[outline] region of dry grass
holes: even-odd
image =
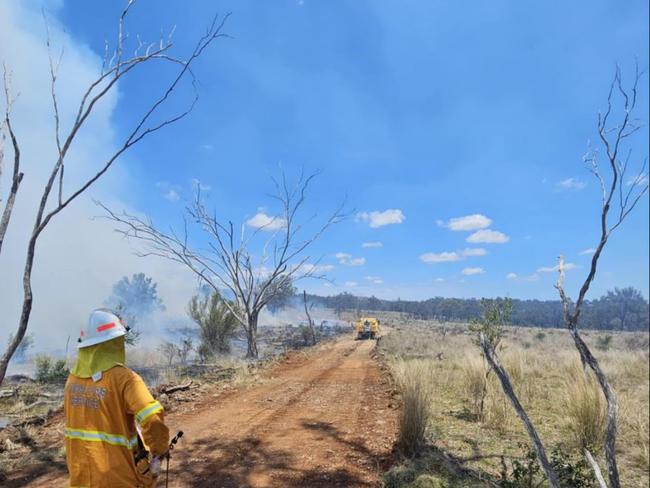
[[[593,374],[584,371],[580,362],[576,361],[571,365],[566,382],[565,401],[567,424],[567,430],[571,432],[575,443],[575,447],[580,448],[586,447],[595,452],[603,446],[606,421],[606,401]]]
[[[425,443],[427,429],[431,414],[432,396],[433,390],[432,369],[428,361],[419,360],[405,361],[397,358],[391,365],[393,377],[399,390],[402,404],[399,419],[399,425],[398,446],[403,453],[408,456],[415,455]]]
[[[462,368],[463,374],[463,384],[465,393],[471,408],[471,413],[477,420],[481,421],[485,420],[485,406],[488,389],[489,379],[487,366],[483,360],[474,356],[468,356]]]
[[[381,347],[385,354],[409,361],[425,361],[430,363],[433,398],[429,428],[437,432],[435,446],[457,458],[468,459],[463,466],[496,475],[500,472],[500,456],[519,456],[519,442],[529,442],[526,434],[493,374],[489,377],[483,420],[474,415],[482,383],[481,369],[482,359],[469,331],[464,326],[447,324],[444,328],[432,321],[383,320],[393,326],[392,332],[382,340]],[[564,329],[508,329],[500,354],[503,364],[510,373],[514,388],[550,451],[555,446],[572,449],[584,442],[591,444],[597,443],[602,427],[602,405],[594,407],[596,401],[603,402],[599,392],[582,373],[577,352],[569,335]],[[587,331],[584,335],[616,391],[620,403],[618,449],[619,468],[624,486],[647,487],[649,466],[648,426],[650,377],[647,333],[613,333],[607,352],[596,349],[598,337],[609,333]]]

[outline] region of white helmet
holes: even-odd
[[[113,312],[107,309],[97,309],[92,312],[89,318],[88,324],[85,330],[81,330],[78,342],[78,348],[82,348],[98,344],[125,335],[128,329],[124,325],[119,317]]]

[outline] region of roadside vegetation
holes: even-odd
[[[400,423],[400,439],[413,438],[412,449],[401,447],[403,461],[385,475],[385,487],[477,486],[527,487],[542,484],[543,476],[525,430],[475,343],[476,336],[467,325],[397,318],[399,314],[390,314],[396,327],[380,341],[380,349],[391,367],[403,411],[411,410],[413,384],[418,384],[417,391],[432,392],[426,416],[408,416],[409,424]],[[550,460],[565,486],[598,486],[582,454],[584,447],[597,451],[602,446],[606,419],[606,402],[593,377],[584,374],[580,360],[567,330],[505,327],[499,355],[510,376],[515,391],[546,445]],[[584,331],[582,335],[593,350],[618,394],[620,404],[618,452],[622,486],[647,487],[649,464],[648,455],[649,377],[648,332],[606,332]],[[408,433],[424,431],[425,445]],[[607,349],[598,346],[606,340]]]

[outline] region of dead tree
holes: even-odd
[[[313,232],[303,238],[305,222],[299,222],[299,215],[305,203],[307,192],[317,173],[306,176],[302,172],[296,185],[289,185],[284,174],[278,179],[272,178],[276,191],[273,196],[281,206],[281,214],[247,234],[245,223],[237,231],[232,221],[221,219],[206,209],[198,184],[196,198],[188,208],[183,233],[178,233],[172,229],[166,232],[156,227],[152,221],[125,213],[117,214],[101,204],[109,218],[120,224],[118,231],[127,237],[139,240],[145,245],[145,250],[137,254],[141,256],[158,256],[182,264],[216,292],[226,289],[234,296],[234,302],[223,301],[244,329],[247,340],[247,358],[258,358],[257,332],[259,316],[262,310],[274,297],[284,294],[287,287],[293,287],[293,283],[306,278],[324,278],[318,265],[319,259],[313,264],[307,250],[331,226],[339,222],[345,217],[342,204]],[[202,250],[189,242],[188,219],[208,238],[208,249]],[[258,250],[255,246],[255,237],[265,230],[271,232],[271,237],[263,242]],[[256,250],[260,257],[255,259]]]
[[[316,339],[316,335],[314,327],[314,323],[312,318],[310,312],[313,309],[314,303],[308,305],[306,292],[307,291],[303,290],[303,303],[306,316],[308,321],[308,325],[310,329],[312,345],[315,345],[317,341]]]
[[[226,36],[221,31],[228,16],[215,16],[205,32],[198,40],[190,54],[184,58],[174,57],[171,53],[173,43],[170,35],[150,44],[143,44],[138,37],[138,44],[131,47],[126,30],[126,20],[136,0],[129,0],[119,19],[115,48],[110,55],[107,45],[100,75],[87,87],[79,102],[75,117],[69,130],[63,132],[60,122],[59,102],[57,96],[57,82],[59,67],[63,52],[55,59],[52,54],[48,32],[47,44],[50,62],[51,95],[55,127],[54,137],[57,149],[49,176],[42,192],[31,233],[26,246],[27,250],[22,282],[24,296],[17,331],[0,361],[0,384],[3,381],[9,361],[26,333],[33,305],[32,272],[39,238],[53,219],[102,177],[124,153],[147,137],[183,118],[190,113],[198,99],[196,89],[192,100],[183,111],[169,115],[162,113],[164,108],[186,78],[194,88],[194,76],[191,69],[194,62],[215,39]],[[65,167],[69,150],[74,144],[82,127],[91,119],[98,103],[117,88],[118,82],[131,73],[141,70],[155,62],[164,63],[176,70],[170,81],[162,85],[154,100],[142,113],[110,156],[101,162],[93,175],[70,189],[66,189]],[[11,125],[11,111],[13,100],[10,95],[9,77],[5,74],[5,114],[1,129],[8,134],[12,144],[14,159],[12,183],[0,220],[0,247],[4,239],[10,220],[14,203],[23,175],[20,165],[21,155],[19,141]]]
[[[605,113],[598,116],[598,135],[603,147],[608,176],[602,175],[599,165],[599,156],[596,150],[591,147],[584,160],[599,183],[602,193],[599,222],[600,228],[600,239],[593,254],[588,274],[579,291],[577,299],[574,305],[564,290],[565,269],[563,256],[559,257],[557,289],[563,306],[563,317],[586,372],[591,370],[595,376],[607,402],[607,421],[604,446],[609,485],[606,485],[593,455],[585,449],[585,456],[595,472],[601,486],[612,488],[620,488],[620,482],[616,458],[616,444],[618,425],[618,405],[616,395],[598,361],[582,338],[578,328],[581,311],[588,291],[596,275],[598,262],[605,246],[612,234],[624,221],[648,190],[647,158],[642,162],[640,171],[636,173],[627,181],[625,179],[629,166],[632,151],[623,147],[630,137],[642,127],[634,117],[637,100],[637,87],[642,74],[637,67],[633,84],[631,89],[623,88],[620,70],[617,66],[614,78],[610,86]],[[622,112],[618,115],[613,107],[615,95],[622,101]],[[610,220],[610,211],[614,218]],[[611,121],[618,116],[619,120]]]

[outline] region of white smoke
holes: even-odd
[[[28,331],[34,334],[36,350],[62,350],[69,335],[73,344],[90,311],[101,305],[111,292],[112,285],[123,276],[142,271],[153,278],[166,307],[166,315],[147,324],[144,340],[163,332],[171,322],[184,320],[186,304],[197,284],[192,276],[171,262],[135,257],[128,242],[114,232],[112,222],[92,217],[102,213],[91,201],[98,198],[116,209],[126,208],[119,198],[134,190],[134,183],[128,175],[128,155],[116,163],[107,176],[53,220],[38,242],[33,278],[34,306]],[[54,127],[45,29],[39,6],[31,2],[3,1],[0,5],[0,60],[12,74],[12,91],[19,94],[13,109],[13,124],[22,149],[22,169],[25,174],[0,260],[0,349],[4,349],[9,335],[17,326],[22,300],[22,272],[25,260],[27,239],[34,221],[36,208],[47,175],[55,161]],[[102,59],[86,46],[69,36],[57,21],[55,12],[47,12],[55,57],[63,45],[65,50],[59,73],[58,93],[64,128],[71,118],[82,91],[100,72]],[[83,177],[92,174],[116,143],[112,115],[119,98],[116,92],[96,108],[92,120],[83,130],[70,153],[66,167],[69,189]],[[0,197],[6,198],[11,170],[12,153],[7,151],[4,171],[0,185]],[[4,113],[3,100],[0,109]]]

